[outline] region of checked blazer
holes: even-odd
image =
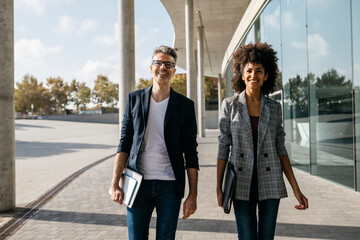
[[[218,140],[219,142],[217,159],[221,159],[228,160],[230,152],[230,160],[234,165],[236,173],[236,180],[234,194],[234,198],[240,200],[249,200],[250,196],[250,188],[253,171],[254,158],[253,143],[251,124],[246,100],[245,91],[235,95],[234,96],[224,99],[221,110],[220,119],[220,134]],[[283,177],[281,162],[279,156],[288,155],[284,144],[285,139],[285,135],[282,124],[282,112],[280,103],[266,97],[262,93],[261,98],[260,113],[258,126],[257,171],[259,200],[287,198],[287,193]]]
[[[195,114],[195,110],[193,101],[171,89],[170,90],[170,96],[167,109],[165,114],[164,125],[164,139],[167,150],[175,177],[180,196],[184,197],[185,179],[185,168],[192,168],[199,169],[197,146],[197,128]],[[139,90],[129,93],[126,103],[124,117],[122,122],[121,135],[118,147],[116,152],[125,152],[129,154],[128,167],[139,172],[137,165],[138,154],[146,132],[152,86],[147,88]]]

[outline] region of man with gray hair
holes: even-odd
[[[199,168],[197,150],[197,130],[194,105],[193,101],[174,91],[170,86],[170,82],[176,71],[175,66],[177,58],[176,50],[165,45],[154,49],[150,69],[153,76],[153,85],[147,88],[131,92],[127,98],[124,117],[122,123],[121,136],[115,159],[113,175],[111,186],[112,190],[112,200],[121,204],[124,196],[123,191],[118,184],[125,166],[142,174],[144,178],[132,208],[127,208],[127,215],[129,239],[136,240],[148,239],[150,219],[155,207],[157,216],[156,233],[156,239],[175,239],[175,235],[181,202],[184,196],[185,180],[185,168],[187,172],[189,187],[189,193],[183,205],[183,219],[187,218],[197,210],[197,192],[198,172]]]

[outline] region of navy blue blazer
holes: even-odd
[[[186,97],[170,89],[170,96],[164,122],[164,135],[166,147],[168,152],[172,168],[174,172],[179,193],[182,197],[184,196],[185,180],[185,168],[194,168],[199,169],[197,149],[197,128],[195,114],[194,102]],[[124,117],[122,122],[121,135],[118,147],[116,152],[125,152],[129,154],[128,167],[139,172],[136,164],[140,148],[146,131],[152,86],[147,88],[135,91],[130,93],[127,98]]]

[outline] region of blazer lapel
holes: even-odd
[[[238,105],[239,109],[240,119],[242,122],[247,139],[249,139],[250,146],[252,147],[252,153],[254,148],[253,143],[252,131],[250,119],[247,105],[245,91],[244,91],[239,94],[239,101]]]
[[[148,118],[149,106],[151,94],[152,86],[147,88],[146,88],[143,93],[141,93],[142,108],[142,112],[144,117],[144,124],[146,129],[146,127]]]
[[[177,106],[179,102],[178,98],[172,88],[170,90],[170,96],[166,112],[165,114],[164,127],[166,126],[171,116],[177,108]]]
[[[262,93],[261,97],[260,114],[258,130],[258,144],[257,155],[259,155],[259,150],[262,145],[266,131],[267,131],[270,120],[270,108],[268,102],[268,100]]]

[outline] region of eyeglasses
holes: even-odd
[[[160,67],[164,64],[165,64],[165,67],[170,69],[171,68],[175,67],[175,63],[168,61],[153,60],[152,62],[152,66],[153,65]]]

